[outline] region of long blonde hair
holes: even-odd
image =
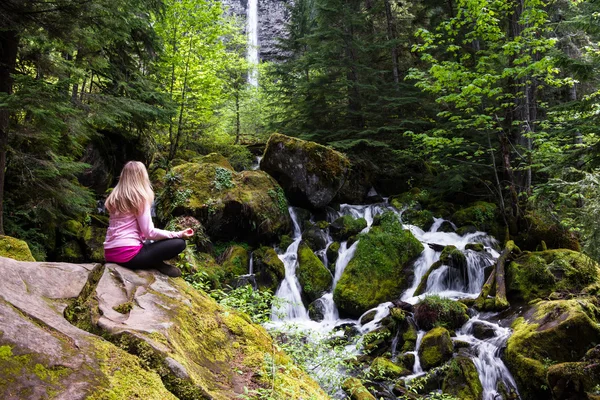
[[[124,167],[120,175],[119,181],[105,202],[106,209],[112,214],[127,214],[131,213],[135,215],[141,214],[146,206],[152,204],[154,199],[154,195],[146,168],[143,163],[136,161],[128,161]]]

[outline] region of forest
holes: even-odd
[[[290,399],[600,399],[600,302],[600,135],[600,3],[594,0],[263,0],[263,8],[282,7],[286,17],[272,55],[255,64],[249,58],[247,18],[231,11],[231,3],[208,0],[5,0],[0,3],[0,256],[10,257],[25,242],[25,262],[104,263],[102,244],[109,218],[103,206],[127,160],[145,163],[156,195],[154,223],[169,230],[191,226],[197,232],[178,262],[185,278],[172,289],[193,297],[194,309],[174,323],[188,327],[156,340],[138,333],[127,336],[106,321],[114,310],[128,316],[145,302],[130,293],[103,312],[102,296],[89,294],[100,289],[108,266],[87,271],[78,293],[64,297],[64,320],[117,346],[94,348],[111,360],[121,357],[130,372],[157,392],[117,391],[116,375],[99,366],[110,385],[69,398]],[[32,386],[62,391],[66,365],[14,358],[27,356],[0,324],[0,394],[8,398],[43,398],[35,391],[1,387],[28,375],[14,365],[45,365]],[[243,358],[236,350],[206,366],[183,350],[196,336],[209,337],[211,350],[246,341]],[[227,312],[217,319],[230,340],[206,334],[204,308],[219,312],[219,306],[251,315],[232,320]],[[5,293],[0,283],[0,318],[5,304],[43,321]],[[185,374],[169,373],[162,346],[170,348]],[[233,369],[235,378],[207,377],[201,370]],[[260,368],[247,347],[266,352]],[[267,329],[268,339],[251,330],[259,323]],[[112,271],[124,282],[126,272]],[[182,282],[198,291],[190,295]]]

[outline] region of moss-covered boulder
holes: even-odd
[[[92,399],[232,399],[244,394],[244,388],[274,388],[273,396],[277,398],[305,398],[328,399],[324,392],[302,371],[293,365],[288,357],[275,349],[267,332],[261,326],[251,324],[247,316],[222,308],[207,295],[192,288],[181,279],[170,279],[160,274],[147,271],[135,272],[115,265],[24,263],[2,258],[0,262],[0,317],[3,322],[0,338],[0,397],[8,399],[19,398],[43,398]],[[273,363],[277,369],[285,369],[286,373],[269,376]]]
[[[498,210],[495,204],[482,201],[479,201],[457,211],[452,215],[451,220],[458,227],[464,227],[473,226],[479,231],[487,232],[493,236],[498,238],[502,237],[503,229],[499,219]]]
[[[82,237],[83,246],[86,257],[86,261],[93,262],[104,262],[104,249],[103,245],[106,235],[107,227],[91,225],[84,227]]]
[[[292,204],[302,207],[314,209],[322,208],[330,203],[344,183],[347,177],[350,165],[349,161],[343,154],[316,143],[302,140],[274,133],[268,140],[264,155],[261,161],[261,168],[275,178],[283,188],[288,198]]]
[[[552,399],[560,400],[583,399],[591,399],[591,396],[598,396],[598,385],[600,385],[600,364],[597,362],[581,362],[563,363],[551,366],[548,369],[547,377],[549,386],[552,393]]]
[[[9,236],[0,236],[0,257],[6,257],[11,258],[15,260],[22,261],[35,261],[28,246],[26,242]]]
[[[335,240],[341,241],[345,241],[350,237],[356,235],[362,231],[363,229],[367,227],[367,221],[363,218],[356,219],[350,215],[345,215],[338,218],[333,222],[329,226],[331,234]]]
[[[541,246],[545,246],[550,249],[568,249],[576,251],[581,251],[579,235],[558,223],[549,213],[538,210],[530,210],[525,215],[526,229],[521,229],[521,231],[515,240],[522,249],[531,251],[544,250]]]
[[[453,359],[443,382],[442,392],[448,394],[455,396],[459,399],[464,400],[482,400],[483,389],[478,372],[471,358],[462,356],[458,356]]]
[[[309,223],[305,230],[302,233],[302,239],[304,243],[314,251],[322,250],[326,247],[327,243],[327,236],[325,231],[315,224]]]
[[[507,365],[517,382],[521,396],[525,400],[550,398],[550,387],[547,379],[548,367],[554,363],[574,362],[579,361],[595,343],[600,343],[600,327],[597,322],[600,315],[596,298],[577,298],[569,300],[545,301],[537,303],[521,317],[517,318],[512,326],[514,332],[508,341],[505,356]]]
[[[453,346],[449,331],[442,327],[437,327],[426,333],[419,348],[418,354],[424,371],[441,365],[450,359],[453,353]]]
[[[253,252],[254,262],[254,273],[258,287],[262,289],[268,289],[275,293],[280,283],[285,277],[285,266],[273,248],[265,246],[263,246]]]
[[[525,252],[519,257],[508,265],[506,269],[506,286],[508,299],[520,299],[528,301],[538,298],[545,298],[554,292],[572,295],[579,293],[585,288],[600,281],[600,270],[598,264],[582,253],[564,249],[559,249],[531,253]]]
[[[411,374],[411,371],[407,369],[404,365],[399,365],[384,357],[378,357],[373,360],[370,367],[370,371],[375,379],[383,380],[388,379],[394,380],[403,376],[407,376]]]
[[[342,387],[345,393],[349,396],[350,400],[377,400],[365,387],[361,381],[357,378],[348,378],[343,382]]]
[[[330,266],[335,267],[335,264],[339,255],[340,246],[340,242],[332,242],[327,249],[326,254],[327,258],[329,262]]]
[[[333,279],[331,274],[328,269],[324,266],[322,262],[306,244],[302,243],[298,249],[298,267],[296,273],[300,284],[304,293],[310,302],[314,301],[323,295],[331,286]]]
[[[194,160],[194,161],[198,163],[202,163],[215,164],[232,171],[234,171],[234,169],[226,157],[218,153],[210,153],[210,154],[200,157]]]
[[[456,248],[456,246],[450,245],[444,247],[440,256],[440,260],[443,264],[456,269],[463,271],[465,271],[467,267],[467,262],[465,254]]]
[[[478,252],[483,252],[484,250],[484,245],[481,243],[469,243],[465,246],[465,250],[470,250]]]
[[[168,175],[165,187],[159,195],[159,217],[189,215],[201,222],[212,241],[226,241],[237,240],[252,243],[271,241],[281,234],[289,232],[291,225],[287,201],[281,188],[274,179],[262,171],[243,171],[239,173],[212,163],[186,163],[172,168],[172,173]]]
[[[365,312],[383,302],[397,299],[410,284],[413,272],[410,264],[423,250],[421,243],[408,231],[403,229],[395,214],[387,213],[382,217],[380,226],[373,227],[367,234],[361,234],[354,257],[349,263],[336,286],[334,293],[334,299],[341,313],[357,318]]]
[[[424,297],[414,308],[414,319],[421,330],[429,330],[436,326],[442,326],[454,331],[459,328],[468,321],[467,306],[462,303],[453,300],[440,297],[436,295]]]
[[[248,274],[249,272],[249,253],[245,247],[238,245],[233,245],[226,250],[222,256],[223,261],[220,265],[224,272],[225,279],[231,282],[238,276]]]

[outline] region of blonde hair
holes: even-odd
[[[128,161],[124,167],[120,175],[119,181],[105,202],[106,209],[112,214],[127,214],[132,213],[137,216],[142,213],[146,205],[151,205],[154,199],[154,195],[149,178],[148,173],[143,163],[136,161]]]

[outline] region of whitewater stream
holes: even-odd
[[[482,232],[469,233],[462,236],[455,233],[439,232],[444,219],[436,219],[431,228],[426,232],[416,226],[404,225],[423,244],[424,250],[414,263],[414,282],[402,295],[400,300],[414,305],[423,297],[434,294],[453,299],[477,297],[485,280],[485,268],[493,264],[499,255],[495,248],[497,244],[493,238]],[[354,255],[358,241],[349,246],[347,242],[340,243],[339,255],[335,267],[332,288],[318,300],[324,317],[320,322],[312,321],[301,297],[302,289],[296,274],[298,263],[297,251],[302,238],[300,221],[294,208],[289,208],[293,224],[293,243],[278,255],[285,265],[285,278],[275,295],[284,300],[283,305],[273,310],[272,321],[266,327],[284,330],[291,326],[305,332],[310,341],[340,335],[341,331],[333,329],[344,324],[351,324],[363,335],[380,327],[381,320],[389,315],[392,302],[383,303],[378,306],[373,320],[363,325],[358,320],[340,319],[338,310],[333,300],[333,292],[346,267]],[[500,383],[516,393],[516,385],[512,376],[500,358],[500,353],[510,335],[510,329],[489,321],[493,314],[473,316],[463,327],[456,331],[455,339],[471,344],[469,353],[477,369],[484,390],[483,400],[502,399],[497,391]],[[433,263],[439,260],[441,252],[429,248],[431,243],[442,246],[453,245],[465,254],[468,266],[465,274],[444,265],[430,274],[425,291],[421,296],[413,296],[422,278]],[[375,216],[391,210],[402,220],[402,212],[384,202],[370,205],[341,205],[339,212],[328,211],[327,221],[332,222],[342,215],[351,215],[355,218],[364,218],[368,225],[362,232],[369,232]],[[418,355],[419,346],[426,331],[419,331],[415,350],[409,353],[414,354],[415,361],[412,367],[412,374],[404,379],[411,380],[424,374]],[[477,322],[494,331],[488,339],[477,339],[473,334],[473,325]],[[333,241],[327,232],[326,248],[314,252],[327,264],[326,249]],[[482,243],[485,251],[464,250],[468,243]],[[355,344],[347,346],[348,354],[359,355],[360,349]],[[397,336],[392,343],[392,359],[400,357],[396,348]]]

